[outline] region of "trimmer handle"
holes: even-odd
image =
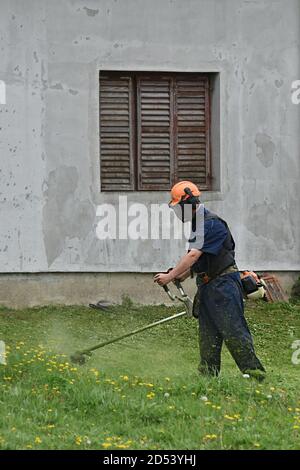
[[[186,311],[187,315],[192,316],[192,312],[193,304],[192,300],[190,299],[184,291],[180,281],[176,279],[172,282],[175,284],[181,295],[181,297],[178,296],[173,294],[172,293],[167,285],[162,286],[165,291],[169,297],[172,301],[178,300],[184,303],[186,308]]]
[[[174,281],[173,281],[176,287],[179,291],[182,297],[186,297],[186,294],[181,283],[179,279],[174,279]]]
[[[164,285],[163,288],[171,300],[174,301],[175,299],[175,297],[171,292],[168,286],[166,285]]]
[[[174,281],[173,281],[175,285],[177,288],[178,289],[182,289],[182,285],[179,279],[174,279]]]
[[[173,282],[177,289],[180,290],[181,295],[185,295],[183,288],[183,287],[180,280],[178,279],[174,279]],[[172,267],[168,269],[167,272],[168,273],[174,269]]]

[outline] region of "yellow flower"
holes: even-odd
[[[258,448],[259,446],[260,448],[260,444],[258,443],[254,443],[254,446]]]
[[[230,420],[235,420],[235,418],[231,416],[227,415],[224,415],[224,418]]]
[[[42,442],[41,438],[37,436],[35,439],[35,443],[37,444],[41,444]]]
[[[205,435],[203,439],[206,440],[212,440],[217,438],[217,435],[215,434],[209,434]]]
[[[103,444],[102,442],[102,447],[107,448],[111,446],[112,445],[108,442],[104,442]]]
[[[81,444],[82,440],[83,439],[79,436],[78,435],[75,439],[76,446],[77,444],[79,446]]]

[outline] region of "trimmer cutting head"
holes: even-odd
[[[76,364],[83,365],[85,364],[87,359],[84,353],[78,351],[71,355],[70,358],[71,362]]]

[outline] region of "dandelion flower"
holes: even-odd
[[[103,444],[102,442],[102,447],[105,448],[107,448],[111,446],[112,445],[108,442],[104,442]]]
[[[209,434],[205,435],[203,439],[206,440],[213,440],[217,438],[217,435],[215,434]]]

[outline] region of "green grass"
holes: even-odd
[[[254,336],[257,352],[267,369],[268,377],[262,385],[243,377],[224,348],[222,373],[219,379],[208,379],[197,375],[198,355],[197,323],[194,319],[182,318],[95,352],[87,365],[73,367],[69,360],[69,354],[75,350],[80,349],[176,312],[176,308],[156,307],[135,307],[127,303],[108,312],[97,311],[82,307],[48,307],[20,310],[0,309],[0,338],[9,347],[6,367],[0,364],[0,447],[4,449],[243,449],[300,449],[300,365],[293,365],[291,361],[293,340],[300,339],[300,305],[249,303],[246,312]]]

